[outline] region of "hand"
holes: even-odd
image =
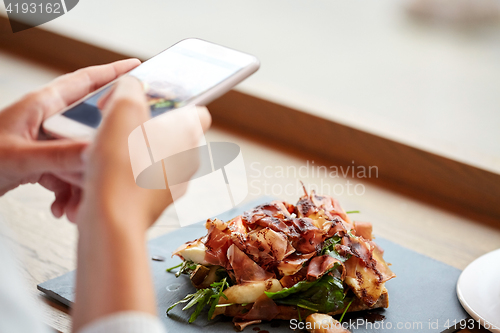
[[[118,81],[110,94],[104,97],[103,120],[94,141],[85,154],[86,165],[82,201],[77,214],[77,224],[79,232],[76,296],[74,311],[73,331],[77,331],[85,325],[103,316],[120,311],[139,311],[156,315],[156,306],[146,248],[145,231],[158,217],[167,205],[172,202],[169,190],[151,190],[142,188],[135,184],[128,149],[128,137],[131,132],[150,118],[150,113],[142,87],[138,80],[126,75]],[[178,124],[184,129],[164,142],[168,145],[176,145],[179,140],[199,141],[194,126],[189,124]],[[198,108],[199,119],[205,131],[209,126],[211,120],[207,108]]]
[[[83,210],[95,215],[82,225],[86,225],[91,221],[105,219],[107,223],[113,220],[118,220],[121,225],[133,220],[147,222],[140,227],[143,232],[155,221],[168,204],[172,204],[172,198],[169,190],[150,190],[139,187],[135,182],[130,161],[128,143],[128,137],[133,130],[150,119],[150,113],[142,87],[139,81],[133,77],[125,76],[117,84],[99,103],[102,109],[103,119],[98,132],[94,140],[85,155],[87,169],[85,174]],[[176,127],[182,129],[177,134],[165,139],[165,145],[177,146],[179,141],[198,143],[200,139],[200,135],[190,123],[184,121],[181,114],[176,120]],[[202,107],[197,107],[199,119],[204,131],[210,126],[211,118],[206,108]],[[197,170],[196,165],[187,176],[191,176]],[[80,216],[76,219],[81,220]]]
[[[136,59],[129,59],[106,65],[90,67],[60,77],[44,87],[27,95],[19,101],[0,112],[0,196],[22,184],[38,182],[46,188],[54,192],[56,198],[51,208],[54,215],[60,218],[66,211],[68,218],[72,219],[79,199],[81,180],[82,165],[81,154],[87,143],[67,139],[39,141],[40,128],[44,120],[93,91],[122,75],[141,63]]]

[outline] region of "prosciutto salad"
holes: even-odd
[[[383,251],[373,240],[371,223],[353,221],[333,197],[317,194],[312,190],[310,194],[306,192],[295,205],[280,201],[274,201],[256,207],[226,222],[216,219],[206,221],[207,235],[182,245],[173,253],[183,260],[182,264],[169,269],[179,268],[177,275],[188,274],[197,291],[172,305],[167,313],[180,303],[187,303],[182,310],[194,309],[189,322],[193,322],[204,309],[208,307],[208,318],[212,319],[218,315],[231,316],[237,328],[242,329],[247,325],[275,319],[302,319],[313,313],[321,313],[342,316],[347,312],[364,310],[388,306],[388,294],[384,284],[395,276],[383,258]]]

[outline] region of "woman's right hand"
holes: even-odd
[[[75,332],[88,324],[106,316],[120,312],[129,311],[156,315],[156,305],[147,252],[145,232],[172,200],[169,190],[154,190],[141,188],[135,182],[129,155],[128,138],[131,132],[150,118],[150,113],[141,84],[137,79],[129,76],[120,79],[106,100],[103,107],[103,120],[95,139],[85,154],[85,167],[82,199],[76,215],[76,221],[79,231],[76,295],[73,326]],[[180,140],[199,141],[201,133],[189,124],[183,124],[173,138],[168,131],[164,145],[176,145]],[[199,119],[205,131],[209,126],[211,119],[206,108],[198,108]]]
[[[103,104],[103,120],[98,133],[93,143],[85,154],[86,166],[86,171],[84,175],[84,193],[81,209],[92,212],[117,221],[132,221],[144,221],[141,225],[128,227],[138,227],[144,230],[152,224],[166,207],[173,202],[170,190],[152,190],[139,187],[135,182],[130,161],[128,143],[128,137],[133,130],[150,119],[150,113],[141,84],[135,77],[128,76],[121,78]],[[192,126],[184,124],[183,132],[177,131],[176,136],[165,140],[164,144],[176,146],[181,142],[200,142],[200,133]],[[198,115],[204,132],[209,128],[211,121],[210,115],[205,107],[197,107]]]

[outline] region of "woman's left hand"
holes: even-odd
[[[105,65],[89,67],[60,77],[35,92],[30,93],[14,104],[0,111],[0,196],[22,184],[31,183],[39,183],[46,188],[54,192],[55,198],[51,208],[54,215],[60,218],[65,212],[70,220],[74,219],[80,196],[80,187],[82,180],[83,163],[81,155],[88,142],[80,142],[68,139],[50,140],[39,140],[41,126],[44,120],[62,110],[73,103],[139,65],[140,61],[136,59],[128,59]]]

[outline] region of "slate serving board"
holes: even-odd
[[[398,276],[386,283],[389,293],[390,305],[389,309],[366,311],[346,316],[351,325],[350,329],[355,332],[451,332],[455,330],[452,326],[469,317],[460,305],[455,292],[456,283],[461,271],[455,268],[410,250],[377,236],[376,241],[385,250],[384,259],[392,264],[391,268]],[[188,325],[189,311],[181,311],[181,307],[177,307],[166,316],[166,309],[172,304],[194,290],[187,276],[176,278],[173,273],[168,273],[164,270],[181,262],[179,258],[171,258],[172,251],[185,242],[198,238],[206,234],[203,222],[164,235],[150,241],[148,245],[150,255],[166,257],[165,261],[151,261],[159,315],[169,332],[234,332],[234,328],[230,318],[219,317],[212,321],[207,321],[206,312],[199,316],[195,323]],[[37,285],[38,289],[55,299],[69,306],[74,299],[74,281],[75,275],[74,271]],[[273,200],[267,196],[235,208],[217,217],[226,221],[259,204]],[[290,323],[286,321],[274,321],[276,322],[256,325],[262,330],[266,330],[270,333],[291,332]],[[244,331],[253,332],[253,325]]]

